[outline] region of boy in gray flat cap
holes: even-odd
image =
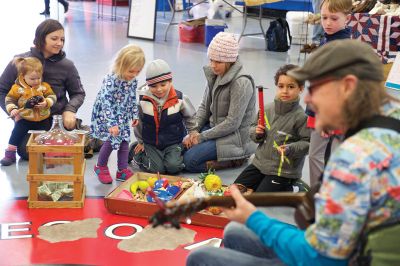
[[[183,148],[182,143],[183,137],[189,132],[193,131],[196,126],[196,122],[194,118],[195,109],[188,97],[173,87],[171,70],[168,64],[164,60],[158,59],[151,62],[148,66],[146,72],[146,82],[147,86],[138,91],[139,97],[139,125],[133,129],[138,142],[130,146],[130,155],[129,160],[134,159],[140,168],[147,171],[152,172],[175,174],[181,171],[184,167],[182,153]]]
[[[400,101],[388,95],[383,86],[382,65],[378,57],[369,45],[355,40],[333,41],[320,48],[308,58],[303,67],[289,71],[288,75],[298,80],[309,80],[311,85],[305,100],[315,109],[317,129],[340,129],[346,134],[346,139],[332,155],[324,172],[323,184],[316,195],[315,222],[304,231],[286,223],[270,218],[245,199],[235,187],[230,190],[237,206],[233,209],[224,209],[224,213],[235,223],[229,223],[224,232],[224,249],[218,249],[210,247],[196,249],[188,256],[187,265],[322,265],[326,266],[348,265],[350,259],[357,259],[360,265],[369,265],[359,261],[366,257],[376,265],[398,265],[400,260],[397,237],[400,233],[400,191]],[[382,236],[382,230],[379,239],[369,238],[368,246],[373,245],[368,254],[364,253],[351,257],[358,245],[363,234],[367,232],[371,233],[385,226],[390,231]],[[385,125],[366,125],[372,120],[391,121]],[[378,257],[377,250],[385,255]]]

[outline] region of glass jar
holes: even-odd
[[[39,135],[35,138],[35,142],[40,145],[58,145],[62,146],[67,145],[74,145],[80,141],[79,135],[73,132],[68,131],[64,128],[63,123],[62,115],[54,115],[51,129],[48,131]],[[73,186],[72,182],[43,181],[38,183],[38,193],[40,200],[46,200],[59,201],[72,200],[72,196]],[[72,175],[74,171],[72,164],[60,163],[55,163],[50,159],[65,158],[73,159],[71,154],[67,152],[48,152],[44,153],[44,167],[43,172],[45,174]]]
[[[78,134],[71,132],[68,131],[64,128],[63,123],[62,115],[54,115],[51,129],[48,131],[39,135],[35,138],[35,142],[38,144],[43,145],[73,145],[81,140],[80,139],[78,135]]]

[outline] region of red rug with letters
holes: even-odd
[[[184,265],[190,249],[208,242],[209,239],[222,237],[222,230],[208,227],[185,225],[185,227],[196,231],[195,242],[178,248],[171,251],[165,250],[137,253],[129,253],[118,249],[117,245],[122,239],[132,237],[136,232],[137,228],[145,227],[149,223],[144,219],[110,214],[104,206],[103,198],[87,198],[83,209],[28,209],[26,199],[9,200],[0,202],[0,257],[1,265],[55,264],[78,264],[101,265],[155,265],[172,266]],[[46,224],[53,224],[86,219],[89,218],[99,218],[103,221],[97,232],[98,237],[82,239],[68,242],[50,243],[37,237],[39,227]]]

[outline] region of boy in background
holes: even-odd
[[[321,41],[320,46],[332,41],[342,39],[350,39],[351,35],[351,31],[347,26],[348,20],[349,22],[352,6],[352,0],[323,0],[320,7],[321,9],[321,24],[324,30],[324,36]],[[340,135],[340,131],[328,132],[317,132],[316,130],[312,130],[311,134],[309,154],[310,180],[311,185],[317,184],[322,173],[327,160],[332,150],[338,146],[339,142],[337,136]],[[307,107],[306,112],[308,116],[307,125],[310,129],[315,129],[315,116],[314,112]]]

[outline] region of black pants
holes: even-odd
[[[30,130],[49,130],[51,127],[51,118],[47,118],[47,119],[40,121],[30,121],[23,119],[22,119],[15,123],[14,128],[12,132],[9,140],[9,144],[19,147],[17,149],[19,155],[24,159],[28,159],[28,155],[26,149],[26,145],[30,135],[28,132]]]
[[[238,183],[252,189],[256,192],[293,192],[293,185],[296,181],[296,179],[293,179],[282,177],[270,175],[265,175],[257,168],[252,164],[244,169],[242,173],[238,176],[234,183]]]
[[[44,0],[45,6],[45,12],[50,12],[50,0]],[[65,0],[58,0],[58,2],[62,4],[64,6],[66,5],[67,1]]]

